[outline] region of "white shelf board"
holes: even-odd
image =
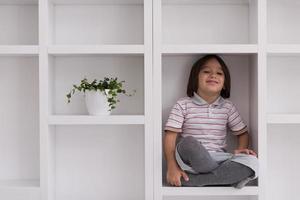
[[[0,45],[0,55],[38,55],[39,53],[39,47],[35,45]]]
[[[256,186],[247,186],[241,189],[237,189],[233,187],[168,187],[164,186],[162,192],[164,197],[165,196],[242,196],[240,195],[254,196],[258,195],[258,187]]]
[[[6,188],[32,188],[39,189],[39,180],[0,180],[0,187],[1,189]]]
[[[101,116],[81,115],[51,115],[50,117],[49,115],[48,123],[51,125],[92,125],[103,124],[101,125],[110,124],[143,124],[145,123],[145,119],[144,115],[115,115]]]
[[[139,4],[143,4],[143,0],[50,0],[50,2],[54,4],[67,5],[73,4],[82,5],[92,5],[96,4],[109,5],[128,5]]]
[[[270,124],[300,124],[300,114],[268,114],[267,118],[267,122]]]
[[[245,4],[249,4],[249,1],[247,0],[183,0],[185,1],[179,0],[162,0],[162,4],[165,5],[163,4],[171,5],[169,4],[182,5],[186,5],[203,4],[210,4],[225,5],[229,4],[230,5],[236,5]]]
[[[0,199],[16,199],[14,200],[21,199],[40,200],[41,198],[41,192],[38,180],[1,180],[0,183]]]
[[[48,53],[54,55],[68,55],[81,54],[79,55],[88,54],[143,54],[144,52],[144,45],[53,45],[48,47]]]
[[[258,46],[254,44],[254,45],[247,44],[243,45],[238,45],[240,44],[234,45],[220,45],[214,44],[208,45],[204,44],[206,45],[162,45],[162,53],[167,54],[182,54],[203,53],[235,53],[240,54],[253,53],[257,53],[258,51]]]
[[[0,5],[36,5],[38,4],[38,0],[0,0]]]
[[[286,44],[288,45],[280,44],[269,44],[271,45],[267,45],[267,52],[271,54],[300,54],[300,45]]]

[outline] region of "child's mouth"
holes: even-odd
[[[212,80],[205,81],[209,84],[218,84],[218,82],[213,80]]]

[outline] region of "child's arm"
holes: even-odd
[[[249,135],[247,131],[237,136],[238,138],[238,147],[234,152],[235,154],[240,153],[250,154],[256,156],[258,155],[253,151],[254,150],[248,149],[249,141]]]
[[[181,186],[181,182],[180,180],[182,176],[187,182],[189,180],[187,174],[182,170],[181,170],[176,161],[175,156],[175,151],[176,141],[177,135],[178,133],[170,131],[166,131],[164,139],[164,150],[165,156],[167,163],[167,182],[172,185],[177,186]]]

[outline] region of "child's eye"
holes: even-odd
[[[206,70],[204,70],[203,73],[210,73],[210,71]]]
[[[217,72],[218,75],[223,75],[223,72]]]

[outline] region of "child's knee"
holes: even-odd
[[[192,151],[196,149],[197,149],[200,144],[195,138],[191,136],[187,136],[187,137],[182,138],[178,145],[179,145],[181,149],[183,149],[187,151]]]
[[[195,138],[191,136],[186,136],[188,137],[183,137],[181,142],[189,144],[198,144],[199,143],[196,138]]]

